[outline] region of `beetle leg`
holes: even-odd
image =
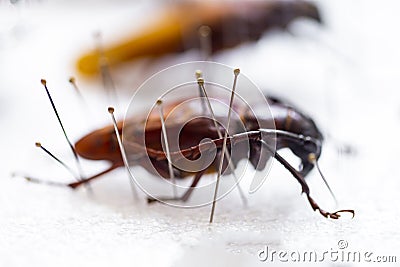
[[[47,181],[37,178],[36,178],[29,176],[23,175],[21,176],[27,180],[27,181],[40,184],[44,184],[52,186],[59,186],[63,187],[66,186],[75,189],[80,186],[89,182],[121,166],[118,164],[113,164],[112,166],[105,170],[99,173],[88,178],[71,183],[65,183],[59,182]],[[14,176],[18,176],[20,175],[14,174],[12,175]]]
[[[119,164],[113,164],[107,169],[101,172],[83,180],[82,180],[75,182],[67,184],[67,186],[71,187],[72,189],[76,189],[76,188],[93,180],[115,169],[121,167],[121,165]]]
[[[305,193],[310,204],[313,210],[318,210],[323,216],[328,218],[337,219],[340,217],[340,213],[351,213],[354,218],[354,210],[339,210],[333,213],[327,212],[320,208],[318,204],[311,198],[310,193],[310,189],[304,178],[299,171],[298,171],[292,166],[278,153],[267,144],[264,140],[260,139],[260,133],[254,131],[246,134],[247,135],[242,134],[231,137],[227,139],[229,145],[233,145],[250,139],[260,143],[265,146],[268,151],[274,156],[276,160],[284,166],[293,176],[300,184],[302,188],[302,193]],[[203,143],[199,145],[185,150],[179,151],[188,158],[195,158],[200,152],[200,151],[204,152],[211,148],[210,144],[214,143],[218,149],[222,146],[222,139],[218,139],[207,143]],[[159,156],[165,158],[165,155],[160,154]],[[283,132],[275,132],[278,134],[283,134]],[[290,137],[286,132],[284,136]],[[203,149],[199,148],[203,145]]]
[[[155,198],[149,197],[147,199],[148,203],[151,203],[163,201],[169,201],[174,200],[186,202],[188,200],[192,193],[194,189],[197,185],[200,179],[204,174],[206,170],[205,169],[195,174],[194,178],[191,185],[181,197],[170,197],[172,198],[166,197]]]
[[[324,210],[320,208],[318,204],[312,199],[310,195],[307,195],[308,200],[312,207],[314,211],[317,210],[321,213],[320,214],[327,218],[337,219],[340,218],[340,213],[350,213],[352,214],[352,218],[354,218],[355,214],[354,210],[346,209],[348,210],[339,210],[335,212],[331,213]]]

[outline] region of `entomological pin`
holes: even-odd
[[[277,28],[284,29],[294,20],[301,17],[308,18],[320,23],[321,19],[317,6],[312,1],[294,0],[279,0],[257,1],[180,1],[174,4],[168,3],[160,14],[155,14],[154,22],[148,22],[146,26],[120,42],[104,48],[101,52],[97,49],[81,56],[77,62],[77,67],[81,74],[88,75],[99,74],[102,67],[101,61],[106,58],[110,66],[115,66],[125,62],[144,57],[156,57],[172,53],[178,53],[188,50],[202,47],[205,54],[202,59],[207,58],[209,54],[233,47],[245,42],[258,40],[264,32]]]
[[[175,191],[172,197],[149,196],[149,202],[162,201],[188,201],[203,175],[207,173],[215,173],[217,177],[211,213],[209,222],[213,221],[219,182],[224,177],[222,173],[233,171],[239,161],[247,158],[257,171],[262,171],[265,167],[268,159],[261,154],[263,150],[269,151],[272,157],[285,167],[299,183],[313,210],[317,210],[322,215],[327,218],[338,219],[342,213],[351,213],[354,217],[354,211],[348,209],[329,212],[321,208],[311,196],[310,189],[304,177],[316,166],[322,175],[317,162],[321,154],[323,137],[313,120],[295,108],[275,98],[267,98],[272,113],[277,115],[272,118],[256,118],[251,111],[238,109],[233,105],[237,78],[241,72],[236,68],[233,73],[233,82],[229,102],[229,111],[225,118],[228,127],[224,128],[215,123],[221,120],[215,113],[211,106],[204,80],[201,73],[197,73],[197,82],[205,100],[205,105],[199,105],[198,109],[212,113],[211,117],[197,117],[189,121],[180,129],[181,124],[173,121],[167,124],[164,120],[183,100],[167,104],[159,100],[155,103],[157,108],[150,113],[144,113],[142,118],[135,118],[146,122],[146,126],[142,134],[128,128],[124,133],[130,135],[129,142],[123,144],[121,138],[123,127],[123,121],[117,122],[113,114],[115,110],[111,106],[108,110],[112,117],[113,124],[94,131],[81,138],[72,146],[77,156],[91,160],[105,160],[111,163],[107,169],[87,178],[80,176],[76,181],[66,184],[52,182],[51,185],[67,186],[74,189],[86,184],[117,168],[124,166],[129,170],[130,165],[140,165],[150,173],[164,179],[169,179],[174,183],[175,179],[193,178],[191,184],[183,194],[179,195]],[[198,171],[194,172],[183,169],[172,163],[182,159],[187,160],[198,160],[202,153],[216,153],[210,164]],[[301,161],[301,169],[296,169],[277,152],[283,148],[289,148]],[[175,131],[179,127],[179,150],[173,149],[168,142],[167,134]],[[234,153],[234,147],[249,143],[249,150],[242,153]],[[269,120],[277,127],[273,129],[261,128],[263,120]],[[229,125],[241,123],[245,126],[244,130],[236,131],[231,131]],[[30,182],[47,183],[41,180],[30,177],[26,177]],[[231,116],[231,111],[240,112],[240,118]],[[273,139],[277,147],[272,147],[268,141]],[[134,140],[145,140],[144,145]],[[54,112],[58,114],[54,106]],[[130,180],[134,183],[134,177]]]

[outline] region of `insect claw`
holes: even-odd
[[[338,214],[336,213],[338,212],[331,213],[321,209],[318,207],[313,210],[318,210],[320,214],[326,218],[337,219],[339,219],[340,215]]]
[[[341,217],[341,213],[351,213],[352,215],[352,219],[354,218],[355,214],[354,210],[339,210],[333,213],[327,212],[319,208],[317,208],[321,215],[322,215],[326,218],[335,219],[339,219]]]
[[[339,219],[340,218],[340,214],[332,213],[334,214],[329,214],[329,218],[334,219]]]
[[[340,213],[351,213],[352,215],[351,219],[353,219],[355,216],[355,211],[350,209],[346,209],[348,210],[340,210],[335,212],[335,214],[339,215],[340,218]]]
[[[343,210],[339,210],[335,212],[331,213],[324,210],[320,208],[316,202],[308,195],[307,196],[309,202],[314,211],[318,210],[320,214],[326,218],[337,219],[338,219],[341,217],[341,213],[350,213],[352,214],[352,218],[354,218],[355,214],[354,210],[349,209]]]

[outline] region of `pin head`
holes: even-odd
[[[37,147],[41,147],[41,143],[39,142],[35,142],[35,146]]]
[[[234,75],[237,76],[239,75],[240,71],[240,69],[238,68],[234,70]]]
[[[47,83],[45,79],[41,79],[41,81],[42,85],[46,86],[46,82]]]
[[[114,113],[114,108],[112,107],[108,107],[108,111],[111,115],[112,114]]]
[[[207,37],[209,36],[211,32],[211,28],[210,27],[206,25],[202,25],[202,27],[201,25],[198,31],[200,36],[203,37]]]
[[[73,84],[74,82],[75,84],[75,77],[70,77],[69,80],[69,82]]]
[[[197,79],[198,79],[202,77],[202,71],[200,70],[196,70],[195,75]]]

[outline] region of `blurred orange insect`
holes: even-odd
[[[135,33],[130,37],[112,46],[92,51],[79,58],[77,64],[78,71],[85,75],[91,75],[99,73],[106,58],[108,66],[115,66],[125,62],[143,57],[155,57],[171,53],[178,53],[187,50],[200,47],[210,54],[225,49],[234,47],[244,42],[258,40],[264,32],[276,28],[284,29],[294,20],[301,17],[309,18],[317,22],[321,22],[320,14],[316,5],[312,2],[300,0],[280,0],[258,1],[253,0],[249,1],[183,1],[176,4],[166,6],[160,14],[154,15],[156,19],[147,26]]]

